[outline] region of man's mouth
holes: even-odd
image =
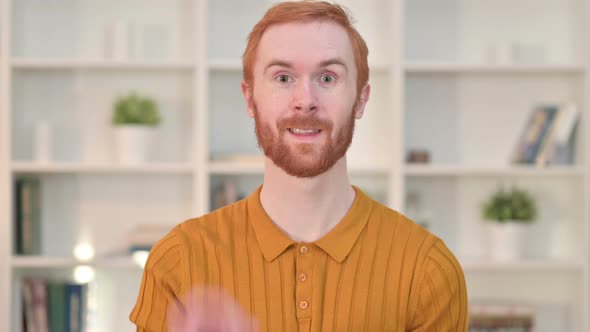
[[[291,128],[287,128],[289,132],[293,133],[291,134],[302,135],[312,135],[317,134],[321,132],[321,129],[309,129]]]

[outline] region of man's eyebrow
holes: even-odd
[[[326,67],[332,65],[339,65],[343,66],[347,71],[348,69],[343,59],[339,58],[331,58],[321,61],[319,66],[322,67]],[[270,68],[274,66],[277,66],[289,69],[291,69],[294,67],[293,64],[287,61],[281,60],[273,60],[265,66],[264,71],[265,72]]]
[[[325,60],[319,63],[321,67],[326,67],[332,65],[340,65],[344,67],[346,71],[348,69],[345,62],[340,58],[333,58]]]
[[[274,66],[278,66],[291,69],[293,68],[293,65],[289,62],[282,60],[272,60],[269,64],[268,63],[264,69],[264,73],[265,72],[270,68]]]

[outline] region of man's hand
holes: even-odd
[[[230,332],[257,331],[257,323],[254,317],[247,313],[229,296],[222,289],[214,288],[194,288],[182,302],[183,306],[171,306],[168,313],[169,332]]]

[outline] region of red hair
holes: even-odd
[[[308,22],[316,20],[325,20],[334,22],[343,27],[346,31],[351,42],[357,70],[357,94],[367,84],[369,77],[369,71],[367,59],[368,53],[367,45],[362,37],[352,24],[352,19],[350,14],[342,6],[335,4],[331,4],[327,2],[305,1],[295,2],[294,1],[280,3],[275,5],[268,10],[263,17],[254,27],[248,37],[248,42],[242,58],[243,66],[243,75],[245,83],[252,88],[253,76],[253,68],[256,56],[257,49],[263,34],[271,26],[277,24],[297,22]]]

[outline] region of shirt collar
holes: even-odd
[[[357,186],[352,186],[355,191],[355,198],[349,210],[342,220],[329,232],[323,237],[314,243],[323,250],[327,252],[331,257],[339,263],[342,263],[352,249],[367,222],[373,207],[373,201],[361,190]],[[263,186],[259,186],[247,199],[247,206],[251,220],[250,221],[256,235],[259,245],[266,260],[270,262],[276,258],[290,246],[296,243],[275,224],[265,212],[260,202],[260,193]]]

